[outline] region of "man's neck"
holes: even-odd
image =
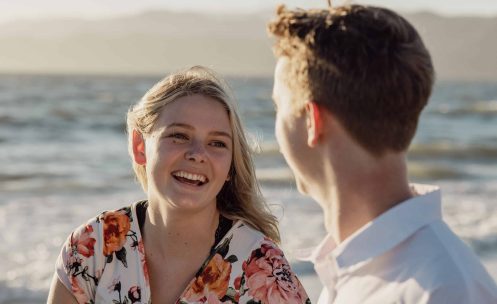
[[[337,244],[342,242],[366,224],[391,208],[413,196],[408,183],[405,159],[402,155],[390,155],[377,162],[359,163],[354,167],[342,172],[335,172],[335,179],[328,191],[323,199],[321,204],[324,210],[326,228],[333,236]]]

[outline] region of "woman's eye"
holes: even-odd
[[[224,142],[220,141],[215,141],[211,143],[212,146],[217,147],[226,147],[226,144]]]
[[[179,133],[173,133],[168,136],[167,137],[179,140],[187,140],[188,138],[185,134]]]

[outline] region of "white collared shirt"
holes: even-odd
[[[497,304],[497,286],[471,249],[462,242],[451,230],[442,219],[440,190],[437,186],[413,185],[415,192],[419,195],[397,205],[364,226],[337,246],[330,234],[303,259],[313,262],[317,273],[324,287],[317,304],[333,303],[338,304],[371,303],[453,303]]]

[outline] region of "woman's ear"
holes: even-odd
[[[305,107],[306,117],[306,124],[308,136],[308,143],[309,147],[315,147],[318,142],[320,137],[322,133],[322,122],[323,110],[314,102],[311,101],[307,102]]]
[[[133,130],[132,136],[132,140],[133,154],[134,162],[138,164],[139,165],[145,165],[146,163],[145,145],[145,141],[142,135],[139,131],[135,130]]]

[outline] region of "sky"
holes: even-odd
[[[142,11],[161,9],[177,11],[199,11],[228,13],[233,12],[253,12],[273,9],[278,3],[283,3],[290,7],[299,7],[306,8],[327,6],[327,0],[205,0],[86,0],[82,1],[70,0],[0,0],[0,23],[22,19],[32,19],[58,17],[100,18],[119,15],[138,13]],[[497,16],[497,0],[364,0],[352,2],[387,7],[401,12],[424,11],[430,11],[445,15]],[[341,4],[348,0],[333,0],[334,5]]]

